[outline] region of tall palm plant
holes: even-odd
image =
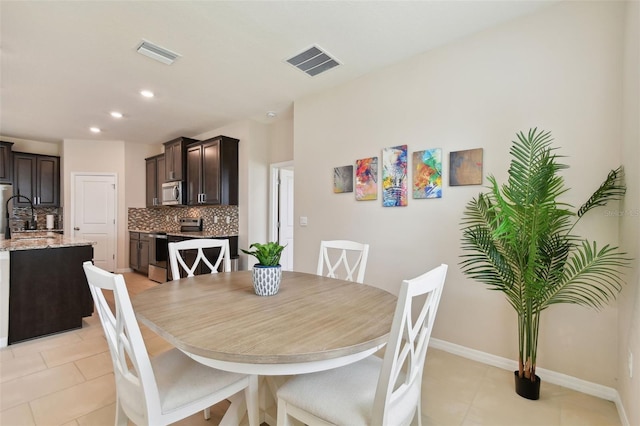
[[[559,201],[560,196],[568,190],[558,172],[569,167],[558,162],[559,156],[555,155],[550,132],[531,129],[527,134],[519,133],[510,150],[511,160],[508,182],[501,187],[493,176],[489,176],[489,191],[471,200],[466,206],[463,217],[462,256],[462,273],[503,293],[518,315],[519,355],[519,377],[536,381],[535,374],[540,315],[548,306],[559,303],[571,303],[599,309],[622,289],[621,267],[628,265],[629,259],[615,247],[598,245],[573,234],[575,225],[585,213],[612,200],[621,199],[625,192],[622,167],[611,171],[601,185],[575,214],[571,205]]]

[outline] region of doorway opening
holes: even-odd
[[[282,270],[293,270],[294,234],[294,164],[292,160],[287,162],[275,163],[270,165],[269,238],[270,241],[276,241],[285,247],[281,257]]]

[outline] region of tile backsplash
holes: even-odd
[[[184,207],[170,207],[139,208],[128,208],[128,229],[179,231],[180,227],[179,222],[179,218],[193,218],[202,217],[203,221],[203,230],[226,235],[237,235],[239,227],[238,222],[238,206],[232,206]]]
[[[59,230],[63,229],[63,211],[62,207],[47,207],[35,206],[33,211],[37,224],[37,229],[46,229],[46,215],[50,214],[54,215],[54,229]],[[25,222],[31,219],[31,207],[18,207],[14,206],[9,221],[10,228],[16,232],[25,228]]]

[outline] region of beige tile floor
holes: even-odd
[[[113,425],[116,398],[111,362],[98,318],[93,316],[85,319],[82,329],[17,344],[0,350],[0,426],[43,425]],[[543,382],[540,401],[530,401],[514,394],[512,373],[431,348],[428,352],[423,382],[422,411],[424,425],[591,425],[598,426],[621,425],[615,405],[611,402]],[[222,402],[212,409],[212,420],[205,422],[201,412],[178,423],[182,425],[216,425],[229,404]],[[149,330],[141,327],[149,353],[153,356],[169,348],[169,344]],[[155,284],[139,274],[125,273],[125,277],[130,293],[135,294]]]

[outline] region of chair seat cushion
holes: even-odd
[[[332,423],[354,426],[371,424],[371,413],[375,396],[377,384],[382,365],[382,359],[375,356],[371,356],[356,363],[326,371],[301,375],[292,378],[278,390],[277,396],[282,399],[314,415]]]
[[[246,377],[246,375],[223,371],[208,367],[195,361],[177,349],[172,349],[150,359],[157,384],[162,412],[166,413],[181,407],[196,400],[210,395],[229,385]]]

